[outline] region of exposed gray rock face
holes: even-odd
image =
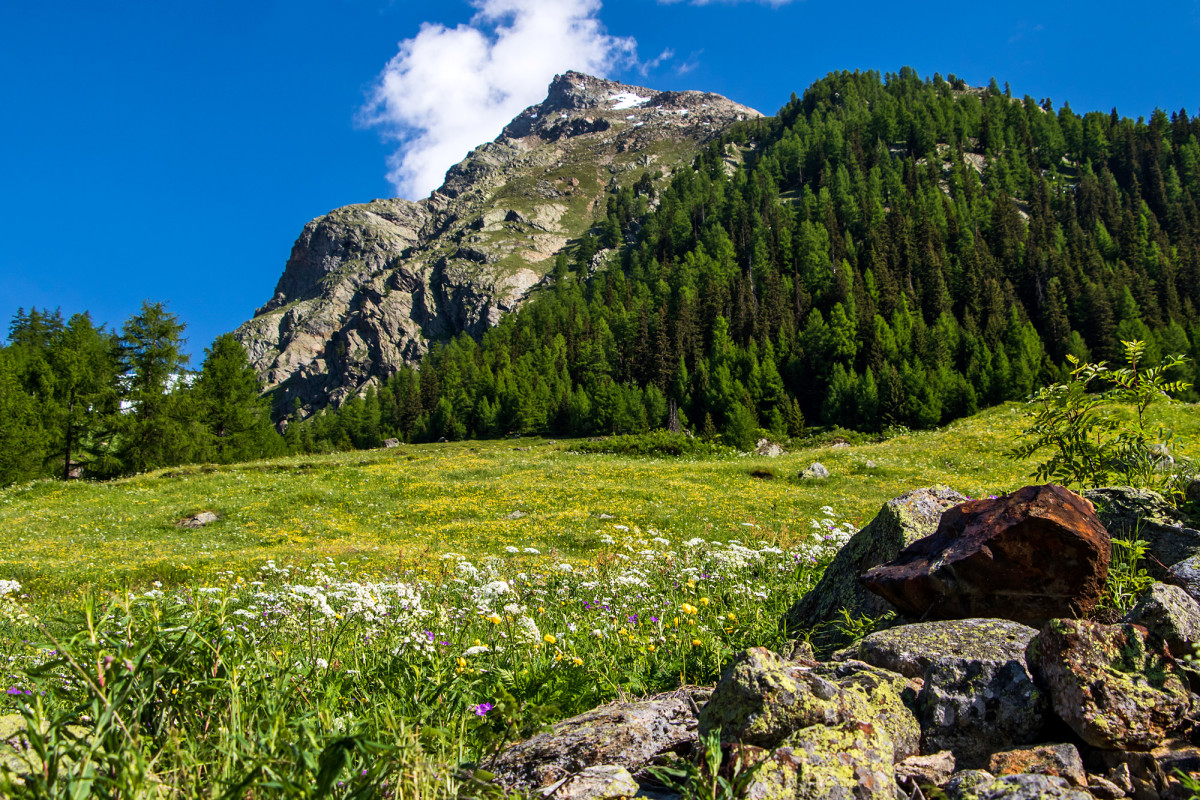
[[[952,751],[961,767],[983,766],[992,752],[1034,742],[1044,726],[1048,704],[1046,696],[1036,688],[1025,657],[1026,647],[1037,631],[1017,623],[991,618],[914,624],[877,632],[834,656],[839,659],[855,658],[924,682],[915,704],[922,731],[921,752]]]
[[[635,702],[610,704],[555,724],[550,731],[539,734],[500,753],[489,766],[503,785],[511,789],[543,789],[592,767],[606,766],[622,768],[630,773],[635,773],[660,754],[690,745],[696,740],[697,722],[694,709],[707,700],[708,690],[680,691]]]
[[[1169,571],[1172,578],[1181,585],[1184,590],[1194,599],[1200,600],[1200,556],[1193,556],[1170,566]]]
[[[830,627],[831,623],[841,618],[843,608],[854,617],[876,617],[895,609],[890,603],[866,590],[859,582],[858,577],[871,568],[893,559],[906,546],[934,532],[944,511],[966,501],[966,497],[944,486],[936,486],[914,490],[888,501],[868,525],[853,536],[839,551],[816,587],[799,600],[787,613],[781,623],[790,635],[817,629],[816,641],[824,647],[834,647],[847,644],[848,640]]]
[[[277,389],[277,411],[290,412],[296,398],[306,412],[339,402],[422,357],[430,342],[466,332],[477,336],[519,305],[552,267],[554,255],[604,213],[604,195],[610,186],[633,184],[644,172],[668,174],[736,121],[761,116],[757,111],[712,94],[697,92],[659,92],[571,72],[555,77],[545,101],[524,111],[492,142],[480,146],[448,171],[443,186],[423,200],[386,199],[340,208],[305,225],[271,299],[235,332],[268,389]]]
[[[1176,658],[1192,654],[1200,642],[1200,604],[1186,592],[1178,587],[1156,582],[1122,621],[1145,627],[1166,640],[1172,656]]]
[[[1149,546],[1143,566],[1158,580],[1165,579],[1169,566],[1200,554],[1200,530],[1194,529],[1188,517],[1169,503],[1159,494],[1150,490],[1125,487],[1108,487],[1086,491],[1083,495],[1095,505],[1098,516],[1111,535],[1145,540]]]

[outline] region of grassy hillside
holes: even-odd
[[[793,600],[813,586],[837,549],[887,499],[918,486],[943,482],[975,497],[1023,485],[1031,466],[1004,457],[1024,423],[1019,405],[993,408],[942,430],[899,435],[877,444],[799,449],[779,459],[735,456],[674,460],[572,453],[579,443],[523,440],[446,444],[156,473],[109,484],[40,482],[0,492],[0,532],[6,545],[0,569],[0,656],[8,665],[8,687],[0,699],[0,731],[28,730],[31,750],[0,743],[0,793],[10,796],[228,797],[366,797],[392,786],[397,797],[494,798],[487,775],[470,769],[513,740],[613,698],[713,682],[733,655],[749,646],[788,647],[777,623]],[[1194,406],[1162,403],[1154,412],[1185,443],[1198,441],[1200,418]],[[200,531],[177,528],[176,520],[202,510],[216,510],[223,519]],[[816,459],[832,470],[827,481],[800,481],[795,474]],[[875,622],[849,618],[834,624],[859,635]],[[31,775],[24,784],[8,783],[2,764]],[[40,751],[57,760],[59,771],[42,770]]]
[[[230,466],[201,466],[162,471],[110,483],[37,482],[0,491],[0,577],[19,580],[33,598],[61,599],[96,589],[139,589],[159,580],[167,585],[251,576],[270,558],[280,565],[299,566],[330,558],[368,576],[405,569],[430,577],[442,570],[439,553],[506,557],[517,568],[535,569],[547,562],[589,563],[608,550],[600,538],[622,526],[656,531],[673,542],[700,536],[721,541],[761,538],[787,546],[803,540],[822,507],[833,507],[839,518],[860,527],[889,498],[919,486],[943,483],[972,496],[1005,492],[1027,482],[1033,464],[1014,462],[1003,455],[1023,426],[1020,404],[1001,406],[935,431],[906,433],[876,444],[799,448],[778,459],[743,456],[682,460],[575,454],[571,442],[530,439],[415,445],[386,450],[288,458]],[[1182,442],[1196,441],[1200,426],[1194,406],[1175,404],[1154,409]],[[222,519],[200,530],[180,529],[175,522],[203,510],[216,511]],[[824,481],[799,481],[798,472],[819,459],[833,474]],[[540,554],[506,554],[504,547],[535,548]]]

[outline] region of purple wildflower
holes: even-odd
[[[494,708],[493,704],[484,702],[477,705],[473,709],[475,714],[481,717],[485,716],[490,711]]]

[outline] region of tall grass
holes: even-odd
[[[23,720],[4,767],[5,793],[20,797],[456,797],[496,791],[474,768],[509,742],[529,736],[548,723],[615,698],[713,681],[732,653],[752,645],[783,645],[776,622],[794,597],[810,588],[849,529],[826,516],[815,541],[789,552],[765,542],[723,543],[700,539],[672,542],[656,531],[618,530],[604,536],[605,554],[590,568],[563,563],[543,572],[508,573],[504,556],[472,560],[447,553],[440,578],[358,583],[329,560],[299,570],[266,564],[258,581],[127,595],[107,604],[89,599],[80,611],[78,632],[64,641],[45,625],[26,618],[30,644],[6,698]],[[11,593],[7,600],[15,625],[22,620]]]

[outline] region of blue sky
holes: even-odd
[[[0,314],[5,326],[18,307],[61,307],[65,315],[89,309],[97,321],[117,326],[145,300],[164,300],[187,324],[194,367],[213,338],[234,328],[268,299],[303,223],[337,206],[398,194],[417,196],[471,145],[494,137],[511,110],[539,101],[552,74],[574,68],[653,88],[710,90],[770,113],[829,70],[915,68],[923,75],[955,73],[973,84],[1007,80],[1015,93],[1138,117],[1158,107],[1200,113],[1200,0],[1131,4],[1103,2],[957,4],[835,3],[824,0],[695,2],[688,0],[443,0],[434,4],[398,0],[211,0],[205,3],[6,3],[0,14]]]

